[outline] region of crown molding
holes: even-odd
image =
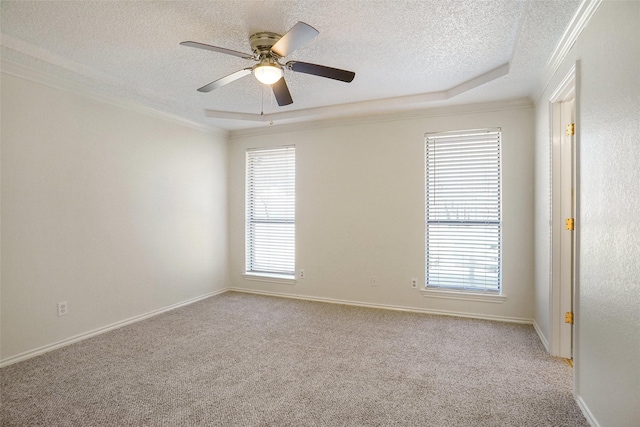
[[[542,71],[540,79],[534,93],[534,99],[538,99],[544,93],[552,78],[584,29],[602,2],[602,0],[583,0],[577,9],[572,19]]]
[[[366,115],[302,122],[272,126],[234,130],[229,131],[229,140],[238,138],[267,135],[318,129],[325,129],[331,127],[337,127],[386,122],[394,122],[419,119],[460,115],[487,112],[533,108],[533,104],[529,98],[519,98],[510,100],[448,106],[435,107]]]
[[[45,85],[53,88],[85,97],[152,117],[200,131],[214,134],[221,137],[228,137],[228,131],[216,127],[212,125],[208,125],[197,123],[179,116],[158,110],[138,103],[126,98],[106,93],[106,92],[96,90],[85,84],[75,82],[10,61],[3,58],[0,61],[0,72],[9,75],[36,83]]]
[[[494,69],[459,84],[446,90],[405,96],[349,103],[331,106],[327,106],[266,114],[255,114],[223,111],[217,110],[205,110],[205,116],[212,118],[261,122],[286,121],[294,121],[311,117],[315,120],[349,116],[358,116],[376,114],[382,114],[402,110],[413,109],[423,104],[438,101],[444,101],[471,90],[488,82],[509,74],[510,63],[506,63]]]

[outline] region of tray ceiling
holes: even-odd
[[[438,106],[532,97],[537,79],[579,5],[579,1],[498,0],[476,1],[369,1],[361,0],[282,1],[257,1],[1,1],[2,59],[96,92],[120,98],[201,124],[231,130],[265,125],[259,115],[284,123],[342,115],[359,115]],[[320,35],[287,58],[356,71],[355,80],[349,84],[305,74],[286,72],[285,76],[294,101],[290,106],[278,107],[270,89],[248,76],[208,93],[200,93],[195,89],[254,63],[241,58],[180,46],[181,41],[192,40],[250,53],[248,37],[259,30],[283,34],[298,21],[304,21],[317,29]]]

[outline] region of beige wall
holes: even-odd
[[[226,136],[217,136],[85,97],[2,73],[2,177],[2,240],[2,295],[1,304],[2,360],[134,317],[224,288],[227,261],[226,192]],[[68,301],[69,315],[57,318],[57,303],[61,301]]]
[[[536,207],[536,212],[540,217],[536,229],[537,248],[536,253],[536,320],[545,336],[549,334],[549,286],[548,275],[549,243],[548,234],[549,178],[549,97],[572,65],[579,61],[577,97],[579,210],[576,220],[576,232],[579,243],[578,264],[578,279],[575,298],[576,323],[574,333],[575,389],[578,400],[589,413],[595,423],[602,426],[637,426],[640,415],[640,279],[640,220],[640,157],[638,150],[640,135],[640,4],[636,1],[618,2],[605,1],[600,6],[553,78],[547,90],[536,103]]]
[[[231,286],[244,289],[351,302],[512,319],[535,319],[543,336],[549,339],[549,95],[578,59],[579,206],[577,221],[579,278],[576,292],[575,375],[577,398],[594,423],[604,426],[631,426],[640,418],[637,398],[640,394],[640,303],[639,192],[640,88],[640,2],[604,2],[567,56],[546,91],[536,102],[535,112],[526,106],[463,107],[456,113],[435,110],[387,120],[354,123],[340,122],[239,133],[229,140],[78,95],[2,74],[1,269],[1,360]],[[504,303],[427,298],[409,286],[411,276],[424,282],[424,132],[479,128],[503,127]],[[244,149],[295,143],[298,157],[297,198],[297,267],[306,269],[307,277],[293,285],[243,280],[244,246]],[[69,315],[57,318],[56,302],[68,301]],[[369,285],[372,275],[378,276],[378,287]]]
[[[360,303],[517,319],[533,319],[533,108],[527,103],[506,104],[478,107],[479,112],[447,114],[437,110],[425,112],[421,118],[409,118],[354,124],[337,123],[315,126],[286,127],[279,133],[267,128],[262,135],[238,133],[229,142],[230,274],[232,287]],[[430,132],[484,128],[501,126],[503,134],[503,275],[504,291],[507,297],[504,303],[469,301],[425,297],[409,285],[414,276],[423,285],[425,276],[424,223],[424,133]],[[244,265],[244,192],[245,150],[249,148],[295,144],[297,160],[296,218],[297,269],[305,268],[306,276],[294,285],[245,280],[242,276]],[[378,276],[378,287],[371,287],[370,276]],[[473,105],[458,110],[475,110]]]

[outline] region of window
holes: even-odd
[[[425,143],[426,257],[426,289],[460,290],[501,294],[501,129],[485,129],[481,130],[427,134]]]
[[[246,151],[246,273],[251,274],[293,278],[295,271],[295,146],[250,150]]]

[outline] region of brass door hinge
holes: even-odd
[[[566,312],[565,315],[565,323],[573,324],[574,322],[574,316],[572,312]]]
[[[566,126],[566,134],[567,136],[571,136],[575,134],[575,123],[571,123]]]
[[[567,218],[565,221],[565,226],[566,230],[574,231],[573,230],[575,229],[575,223],[574,218]]]

